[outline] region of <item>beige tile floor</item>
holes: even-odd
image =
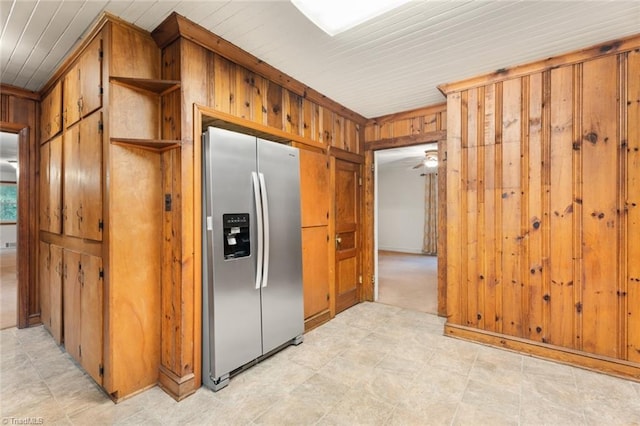
[[[542,360],[442,336],[443,320],[435,316],[376,303],[363,303],[339,315],[332,321],[306,334],[304,344],[287,349],[232,379],[229,386],[217,393],[202,388],[179,404],[156,387],[116,405],[77,367],[63,350],[58,348],[42,327],[22,330],[12,328],[0,331],[0,414],[4,424],[15,424],[26,417],[42,418],[45,424],[130,424],[190,424],[357,425],[364,424],[413,425],[636,425],[640,424],[640,384]]]

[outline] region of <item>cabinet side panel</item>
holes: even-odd
[[[160,51],[154,41],[149,34],[117,23],[111,23],[111,41],[110,76],[123,76],[133,78],[160,79]]]
[[[121,397],[157,382],[160,356],[160,294],[162,215],[161,170],[160,155],[139,149],[110,145],[110,157],[109,254],[110,258],[108,311],[109,317],[107,345],[105,352],[109,358],[110,371],[105,373],[111,376],[106,382],[110,393],[115,392]],[[138,368],[127,368],[134,365]]]

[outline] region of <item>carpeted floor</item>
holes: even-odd
[[[0,250],[0,329],[15,327],[17,323],[17,285],[16,248],[4,248]]]
[[[384,251],[378,251],[378,277],[379,281],[378,302],[399,307],[433,314],[437,314],[437,257],[417,254],[412,254]]]

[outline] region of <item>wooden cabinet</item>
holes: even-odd
[[[102,38],[96,37],[86,48],[75,63],[67,73],[64,78],[63,98],[64,108],[64,125],[68,127],[76,123],[81,118],[86,116],[102,106],[102,68],[101,64],[102,60]]]
[[[59,305],[59,333],[67,351],[115,401],[158,383],[160,362],[161,282],[163,268],[171,267],[172,260],[163,260],[163,250],[163,232],[171,233],[172,207],[165,207],[165,193],[171,195],[171,158],[179,154],[180,141],[163,139],[162,99],[165,93],[179,89],[179,82],[160,80],[160,52],[149,35],[128,25],[105,18],[100,28],[92,32],[92,39],[85,42],[62,75],[62,95],[65,121],[61,133],[41,146],[40,173],[40,229],[41,245],[39,278],[42,291],[43,321],[48,322],[53,335],[55,303]],[[103,77],[109,96],[102,97]]]
[[[102,112],[96,112],[67,130],[64,135],[64,163],[65,167],[64,176],[64,231],[65,235],[101,241],[103,228],[102,211]]]
[[[41,141],[46,141],[60,132],[62,128],[62,85],[59,80],[53,87],[51,91],[46,95],[41,102],[41,114],[40,123]]]
[[[98,257],[65,249],[63,254],[64,264],[64,277],[63,281],[64,297],[64,335],[65,349],[87,372],[98,384],[102,384],[103,368],[103,280],[102,259]]]
[[[303,289],[305,326],[307,330],[317,326],[330,319],[329,241],[329,232],[328,228],[330,200],[330,173],[328,159],[324,153],[300,149],[301,220],[302,234]]]

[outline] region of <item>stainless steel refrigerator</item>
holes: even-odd
[[[302,342],[304,327],[303,313],[299,170],[299,160],[297,148],[222,129],[209,127],[203,135],[203,203],[203,384],[216,391],[226,386],[232,373],[259,360],[283,346]]]

